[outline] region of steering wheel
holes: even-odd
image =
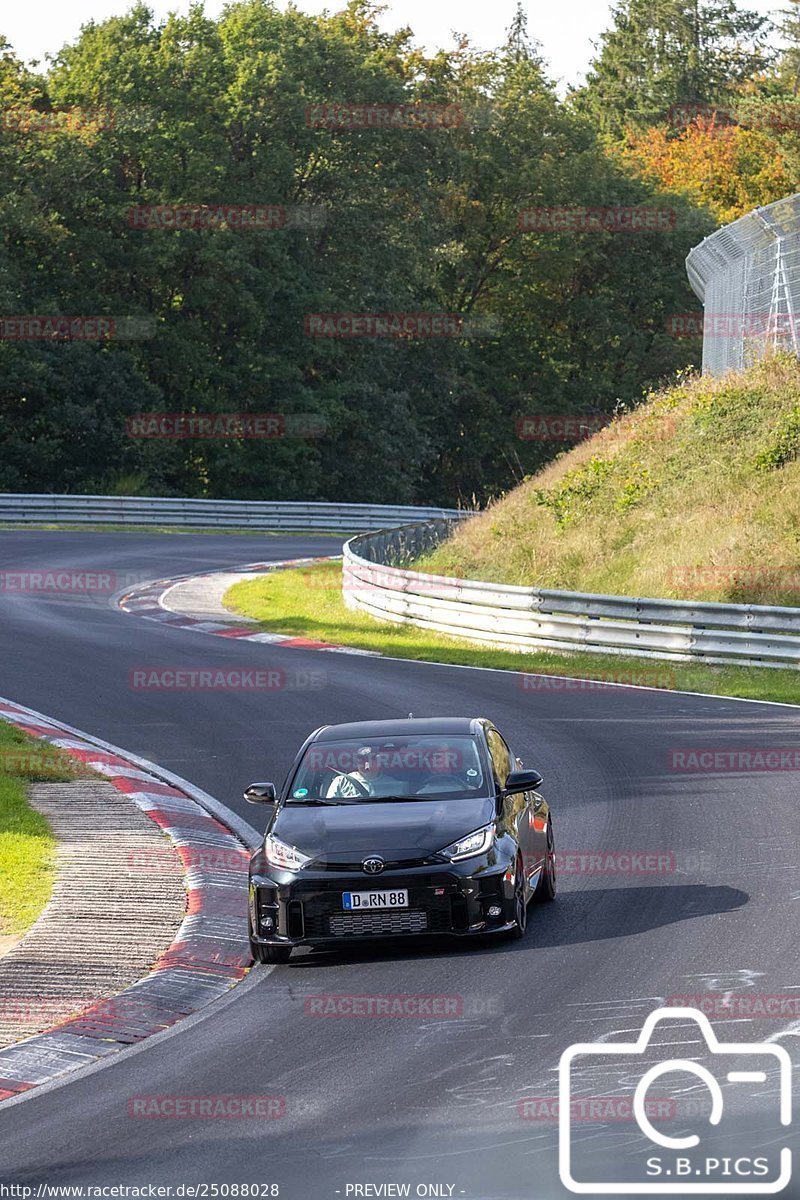
[[[336,778],[346,777],[352,785],[358,789],[360,795],[367,798],[371,797],[371,793],[367,787],[359,780],[352,777],[348,772],[340,770],[336,768],[326,766],[321,769],[330,773]]]

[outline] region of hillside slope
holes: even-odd
[[[800,363],[782,355],[742,373],[715,380],[696,378],[649,397],[646,403],[566,453],[460,529],[454,537],[421,564],[421,569],[460,577],[588,592],[775,604],[800,605]]]

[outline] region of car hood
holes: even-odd
[[[270,832],[283,841],[311,856],[333,862],[348,862],[355,856],[374,854],[396,860],[425,858],[491,821],[495,815],[495,802],[489,798],[468,799],[367,802],[319,807],[289,805],[281,809]]]

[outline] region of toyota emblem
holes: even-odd
[[[364,859],[362,863],[362,868],[365,873],[373,875],[377,875],[383,871],[385,867],[385,863],[382,858],[375,856]]]

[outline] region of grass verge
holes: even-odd
[[[29,737],[0,720],[0,935],[17,936],[23,933],[37,918],[50,896],[54,875],[55,840],[45,819],[28,804],[27,797],[28,784],[39,781],[54,782],[73,779],[85,773],[67,756],[45,743]]]
[[[417,565],[418,570],[470,579],[592,593],[800,607],[800,362],[784,354],[760,363],[743,373],[681,380],[557,458],[477,516],[464,522],[449,540]]]
[[[224,603],[235,612],[257,619],[264,631],[299,636],[376,651],[392,657],[502,669],[521,673],[636,684],[693,692],[800,704],[800,685],[797,672],[763,668],[716,667],[703,664],[670,662],[588,653],[569,654],[544,651],[518,653],[481,647],[408,625],[384,623],[344,606],[341,595],[341,563],[327,563],[303,568],[277,571],[233,586],[224,596]],[[522,689],[531,681],[520,679]]]

